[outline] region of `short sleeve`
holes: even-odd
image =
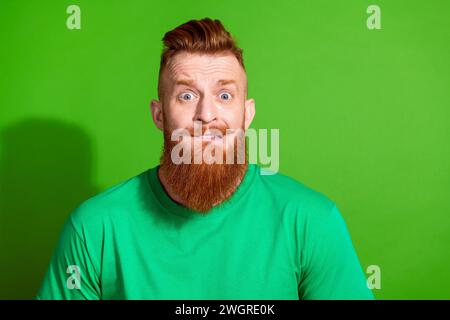
[[[301,260],[302,274],[299,286],[299,298],[306,300],[373,300],[374,298],[373,294],[367,286],[366,279],[354,248],[345,222],[337,207],[333,204],[331,208],[322,213],[317,212],[308,216],[304,224],[303,244],[301,250]]]
[[[69,217],[65,223],[62,230],[59,241],[51,259],[50,264],[37,295],[36,300],[97,300],[101,298],[101,294],[99,276],[93,264],[85,243],[76,230],[72,221],[72,217]]]

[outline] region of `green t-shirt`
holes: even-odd
[[[282,174],[262,175],[260,166],[250,164],[242,182],[231,197],[205,215],[201,215],[174,202],[166,193],[159,180],[156,166],[85,201],[70,215],[63,228],[61,236],[36,299],[373,299],[347,230],[346,225],[336,205],[324,195]]]

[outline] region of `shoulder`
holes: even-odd
[[[141,185],[145,182],[144,180],[148,171],[147,170],[118,183],[95,195],[83,201],[74,209],[69,218],[71,222],[76,230],[82,232],[84,228],[96,229],[110,220],[114,217],[130,210],[127,209],[138,202],[141,190]]]
[[[285,174],[278,172],[274,173],[258,166],[257,167],[257,177],[264,189],[275,196],[278,203],[283,206],[288,206],[306,214],[309,213],[316,212],[316,215],[321,213],[324,214],[331,212],[336,205],[328,196],[298,180]]]

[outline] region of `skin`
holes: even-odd
[[[163,91],[160,101],[153,99],[151,103],[151,111],[153,120],[158,129],[163,130],[166,125],[170,131],[182,128],[192,128],[195,121],[200,121],[204,127],[224,126],[229,129],[243,128],[247,130],[253,120],[255,113],[255,104],[254,99],[247,99],[247,77],[245,72],[234,55],[230,53],[225,53],[218,55],[181,52],[173,56],[161,75]],[[161,182],[172,199],[179,200],[176,194],[168,190],[163,175],[159,174]],[[233,141],[234,133],[230,133],[226,139],[226,143]],[[227,82],[220,82],[220,80],[227,80]],[[202,139],[200,136],[195,139]]]

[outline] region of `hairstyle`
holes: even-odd
[[[162,89],[161,76],[164,69],[172,57],[176,54],[183,51],[191,53],[220,54],[219,53],[231,52],[236,58],[245,71],[243,56],[243,50],[237,46],[236,41],[218,19],[213,20],[209,18],[204,18],[200,20],[191,20],[166,33],[162,39],[164,46],[161,56],[158,84],[158,97],[162,98]]]

